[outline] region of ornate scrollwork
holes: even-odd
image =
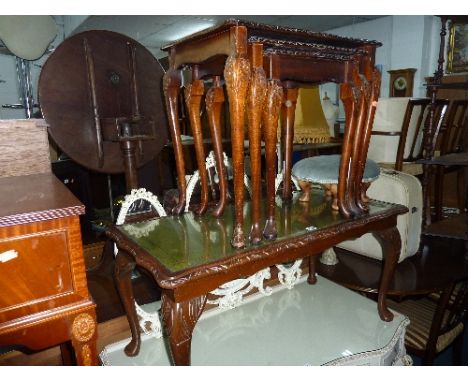
[[[151,204],[155,209],[159,216],[166,216],[166,213],[160,202],[156,195],[148,191],[144,188],[140,188],[136,189],[133,189],[130,194],[126,195],[121,208],[119,214],[117,218],[116,225],[120,225],[124,224],[127,215],[130,208],[136,201],[140,200],[144,200]]]
[[[91,350],[88,344],[86,344],[81,348],[81,352],[82,360],[83,365],[88,366],[92,365],[92,359]]]
[[[144,200],[151,204],[156,211],[160,216],[165,216],[167,215],[157,196],[143,188],[138,189],[133,189],[130,194],[127,194],[124,199],[115,224],[120,225],[124,224],[125,220],[130,208],[135,202],[140,200]],[[131,234],[137,237],[143,237],[147,235],[154,227],[157,223],[157,220],[153,220],[142,226],[137,228],[133,227]],[[114,255],[116,256],[118,251],[117,247],[114,243]]]
[[[206,300],[206,295],[198,296],[190,300],[176,303],[163,292],[161,299],[161,315],[164,323],[164,327],[168,336],[174,341],[174,344],[179,345],[185,343],[191,339],[193,328],[200,316],[204,308]]]
[[[137,226],[128,226],[126,229],[127,233],[133,237],[138,238],[144,237],[154,230],[154,229],[159,223],[158,219],[154,219],[149,221],[143,222]]]
[[[86,342],[90,340],[93,336],[96,330],[96,323],[93,317],[88,313],[82,313],[75,317],[72,326],[72,334],[74,338],[80,342]]]
[[[263,284],[265,279],[269,279],[271,276],[269,268],[266,268],[249,277],[244,279],[237,279],[226,283],[211,292],[210,293],[216,296],[222,296],[214,300],[207,300],[207,303],[217,305],[222,309],[232,309],[242,304],[243,296],[250,292],[253,288],[257,288],[260,293],[269,296],[273,292],[269,286],[265,288]]]
[[[284,168],[280,171],[282,172],[278,172],[275,179],[275,194],[276,194],[279,188],[279,187],[283,181],[284,175]],[[298,190],[299,192],[300,188],[297,179],[293,176],[291,176],[291,180],[297,192]]]
[[[319,261],[323,264],[332,266],[338,264],[339,260],[338,262],[337,256],[333,248],[333,247],[326,249],[322,254]]]
[[[186,194],[186,201],[185,212],[188,212],[190,203],[191,197],[196,186],[200,179],[199,172],[197,169],[192,175],[187,175],[186,178],[187,187]],[[214,155],[214,151],[210,151],[210,152],[205,161],[205,167],[208,171],[210,168],[214,168],[216,177],[220,177],[219,176],[216,166],[216,161]],[[228,169],[228,173],[232,167],[229,159],[223,151],[223,162],[224,166]],[[244,184],[250,195],[251,193],[250,180],[246,174],[244,174]]]
[[[144,200],[151,204],[156,211],[161,216],[165,216],[167,215],[157,196],[143,188],[133,189],[130,194],[126,195],[116,221],[116,225],[120,225],[124,224],[127,215],[132,205],[137,201]],[[140,318],[139,324],[142,331],[146,334],[152,335],[158,338],[161,336],[161,326],[158,313],[150,313],[143,310],[135,301],[135,306],[137,313]],[[159,222],[157,219],[153,219],[137,227],[134,224],[129,230],[129,234],[136,237],[143,237],[149,234]],[[116,256],[118,252],[117,246],[114,243],[114,255]]]
[[[138,304],[135,303],[136,311],[139,318],[139,322],[140,328],[145,334],[156,338],[162,338],[162,328],[160,318],[159,311],[154,312],[150,313],[141,308]]]
[[[292,289],[298,282],[302,274],[301,263],[302,265],[302,259],[297,259],[292,265],[288,266],[281,264],[276,264],[278,271],[278,279],[282,285],[286,286],[287,289]]]

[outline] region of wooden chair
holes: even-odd
[[[453,100],[450,106],[446,121],[441,131],[440,144],[440,156],[444,155],[463,152],[468,148],[468,100]],[[442,220],[442,212],[444,189],[444,178],[446,173],[457,171],[457,205],[461,212],[464,210],[465,202],[465,184],[464,177],[465,171],[463,166],[438,166],[436,171],[434,203],[435,207],[435,220]]]
[[[403,120],[401,130],[397,132],[381,131],[372,131],[372,135],[395,136],[400,136],[396,157],[394,162],[384,163],[378,163],[381,167],[393,169],[411,174],[416,176],[422,174],[422,165],[414,163],[423,156],[423,132],[425,127],[429,123],[430,111],[429,105],[431,100],[427,98],[420,99],[416,98],[409,99]],[[439,128],[444,117],[448,106],[449,100],[436,100],[436,105],[434,117],[436,122],[434,125]]]
[[[389,307],[405,315],[411,320],[407,329],[405,339],[405,345],[409,353],[422,358],[422,364],[427,365],[432,365],[437,355],[453,344],[453,361],[454,365],[460,365],[462,360],[463,337],[465,328],[465,320],[468,308],[468,279],[457,283],[451,283],[439,293],[416,299],[409,298],[399,302],[389,301]]]

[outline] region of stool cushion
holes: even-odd
[[[322,155],[306,158],[299,161],[292,167],[292,175],[298,179],[321,184],[337,184],[339,171],[340,159],[341,155]],[[376,162],[369,159],[366,162],[365,170],[362,181],[365,183],[371,182],[378,178],[380,173],[380,169]]]

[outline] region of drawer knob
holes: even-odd
[[[13,259],[17,258],[19,254],[18,253],[16,250],[12,249],[4,252],[0,254],[0,262],[3,263],[4,263]]]

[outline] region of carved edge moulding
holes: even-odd
[[[261,295],[269,296],[272,292],[271,287],[265,287],[264,282],[271,277],[270,268],[266,268],[249,277],[237,279],[233,280],[222,285],[211,292],[211,295],[218,297],[214,299],[208,299],[207,304],[216,305],[221,309],[232,309],[237,307],[244,303],[244,296],[250,293],[256,288]],[[143,188],[133,190],[125,196],[121,209],[117,218],[116,225],[121,225],[125,223],[125,219],[132,205],[139,200],[145,200],[153,206],[160,217],[167,216],[166,213],[157,196]],[[149,312],[144,309],[135,301],[135,306],[139,320],[139,325],[142,332],[147,335],[160,338],[163,334],[159,311],[153,312]],[[302,274],[302,259],[298,259],[292,264],[277,264],[278,274],[278,280],[281,285],[288,289],[292,289],[299,280]],[[142,237],[147,236],[158,222],[157,218],[150,220],[137,232],[131,233],[137,237]],[[214,166],[214,159],[212,153],[207,159],[207,165]],[[114,255],[117,256],[118,250],[114,242]],[[192,177],[196,176],[195,172]],[[189,196],[186,200],[190,200]]]

